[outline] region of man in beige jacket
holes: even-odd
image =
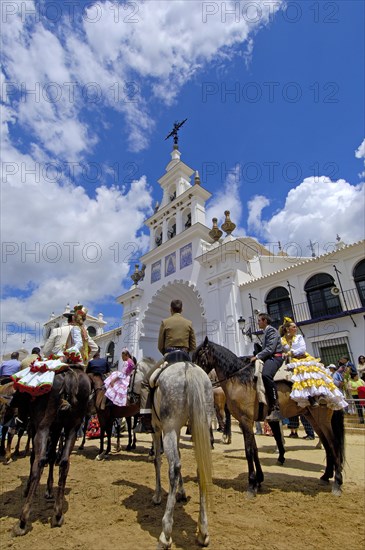
[[[196,340],[194,331],[191,321],[184,318],[181,313],[182,311],[182,304],[181,300],[172,300],[170,307],[171,316],[161,322],[158,343],[158,349],[163,355],[171,351],[178,349],[188,352],[194,351],[196,348]]]
[[[72,319],[72,314],[64,314],[68,319],[68,325],[66,325],[52,329],[50,335],[44,345],[42,349],[42,353],[45,358],[52,354],[58,354],[62,355],[71,330],[73,324]]]
[[[171,316],[163,320],[160,327],[158,342],[158,349],[163,355],[172,351],[179,350],[188,353],[196,350],[196,339],[194,330],[191,321],[182,316],[182,301],[177,299],[171,302],[170,307]],[[149,380],[152,373],[162,364],[160,362],[148,372],[141,384],[140,407],[140,420],[135,429],[136,432],[152,432],[151,419],[152,407],[150,392]]]

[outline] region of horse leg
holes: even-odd
[[[96,458],[98,460],[102,460],[102,459],[104,455],[104,442],[105,430],[105,426],[100,424],[100,439],[99,452]]]
[[[54,498],[53,490],[54,476],[54,466],[56,461],[57,451],[57,443],[60,436],[60,431],[56,432],[57,433],[52,433],[49,443],[48,450],[48,455],[49,471],[47,481],[47,486],[45,494],[45,497],[48,501]]]
[[[330,479],[334,477],[334,482],[332,488],[332,493],[336,496],[340,496],[342,492],[341,487],[343,482],[342,473],[344,454],[343,445],[344,447],[344,434],[343,411],[334,411],[330,419],[329,419],[327,410],[321,407],[319,411],[310,409],[310,422],[317,433],[325,449],[326,455],[326,466],[325,473],[320,477],[321,481],[328,483]]]
[[[218,431],[222,432],[223,434],[225,425],[224,416],[224,408],[225,407],[221,408],[219,403],[214,405],[215,409],[215,412],[218,423]]]
[[[1,441],[0,448],[0,456],[5,456],[5,447],[6,435],[8,431],[8,427],[4,425],[2,427]]]
[[[15,433],[13,428],[9,428],[8,432],[7,443],[5,453],[5,464],[9,465],[12,461],[11,452],[11,447],[14,435],[14,433]]]
[[[113,421],[111,418],[111,420],[106,427],[107,445],[106,450],[104,456],[106,456],[110,454],[111,450],[111,442],[113,425]]]
[[[260,463],[255,439],[253,431],[253,426],[249,424],[246,420],[241,419],[239,424],[243,434],[244,440],[246,458],[248,466],[248,484],[247,495],[249,499],[256,495],[257,487],[260,485],[264,478]]]
[[[116,451],[119,452],[120,452],[121,448],[120,442],[121,432],[120,420],[116,418],[115,423],[115,427],[117,440]]]
[[[180,476],[181,474],[181,465],[177,443],[177,435],[175,431],[171,431],[164,434],[163,438],[164,446],[164,450],[168,460],[169,468],[169,492],[165,512],[162,521],[162,531],[159,538],[159,542],[157,548],[159,550],[163,550],[171,548],[172,542],[171,536],[173,524],[173,514],[176,501],[176,494]],[[156,455],[158,454],[156,448]],[[158,459],[156,456],[154,460]]]
[[[198,473],[199,492],[200,500],[200,506],[198,524],[198,530],[197,541],[201,546],[205,547],[209,545],[210,540],[208,530],[208,525],[207,508],[205,494],[202,488],[201,484]]]
[[[82,441],[78,449],[80,451],[84,450],[86,439],[86,434],[89,422],[91,417],[89,416],[91,415],[87,415],[86,417],[85,415],[83,426],[83,436]]]
[[[182,474],[180,469],[180,473],[178,482],[178,486],[176,494],[176,502],[187,502],[187,498],[183,482]],[[181,454],[179,448],[180,441],[180,437],[179,436],[177,442],[179,458],[181,461]],[[210,425],[210,442],[212,447],[211,437],[213,436],[213,432],[211,426],[211,422]],[[214,443],[214,438],[213,441]]]
[[[222,442],[225,444],[231,444],[232,437],[231,436],[231,416],[228,408],[226,404],[224,409],[225,413],[225,419],[223,431],[223,435]]]
[[[156,482],[154,494],[152,498],[152,502],[158,506],[161,502],[161,480],[160,476],[161,462],[161,432],[156,431],[152,434],[153,440],[154,455],[155,477],[155,482]]]
[[[138,414],[133,417],[133,424],[132,437],[133,439],[131,449],[134,450],[136,449],[136,445],[137,439],[135,431],[134,432],[134,427],[136,426],[139,414],[138,416]]]
[[[14,456],[20,456],[20,443],[21,439],[24,434],[25,430],[24,428],[20,428],[20,429],[18,432],[17,441],[16,445],[14,449]]]
[[[49,427],[41,430],[38,430],[34,438],[34,458],[31,467],[30,477],[28,481],[27,494],[25,503],[20,516],[19,523],[15,526],[13,531],[16,536],[24,535],[29,529],[28,524],[33,497],[38,486],[46,461],[46,452],[49,429]]]
[[[130,451],[132,448],[132,418],[130,417],[126,417],[126,420],[128,432],[128,444],[126,448],[127,451]]]
[[[269,425],[272,431],[278,449],[279,455],[277,460],[279,464],[283,465],[285,461],[285,449],[282,432],[280,422],[268,422]]]
[[[53,516],[51,520],[51,527],[61,527],[64,521],[63,506],[65,487],[70,464],[70,460],[69,459],[75,443],[80,423],[75,427],[75,426],[67,433],[65,435],[65,442],[64,442],[62,454],[59,465],[59,474],[58,489],[56,497]]]

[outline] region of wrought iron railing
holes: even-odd
[[[312,314],[307,301],[293,305],[295,321],[299,324],[303,324],[313,322],[317,322],[321,320],[332,318],[341,317],[361,311],[365,311],[365,304],[362,303],[356,288],[338,293],[339,305],[337,299],[335,303],[330,304],[330,301],[313,304],[312,307],[313,312]],[[249,325],[252,333],[256,333],[260,331],[258,326],[256,317],[249,317]],[[276,320],[275,326],[283,321]]]

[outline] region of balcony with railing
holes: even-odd
[[[320,300],[316,301],[312,299],[310,306],[308,301],[302,302],[297,304],[293,304],[293,315],[298,325],[305,325],[331,319],[343,317],[361,312],[365,312],[365,301],[362,302],[357,289],[346,290],[335,296],[326,300]],[[257,317],[249,317],[249,325],[252,333],[260,332],[257,323]],[[282,319],[273,319],[273,325],[277,327],[282,323]]]

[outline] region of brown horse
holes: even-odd
[[[254,379],[254,367],[248,358],[239,358],[233,353],[224,347],[209,341],[207,337],[194,353],[193,361],[209,373],[214,367],[226,396],[229,410],[238,421],[244,437],[245,449],[249,472],[248,479],[249,483],[248,490],[249,496],[253,496],[261,485],[264,478],[259,459],[253,428],[254,421],[259,420],[259,413],[260,409],[256,391],[256,383]],[[277,383],[279,397],[280,409],[283,416],[288,418],[302,414],[308,419],[321,440],[326,452],[326,469],[320,480],[327,482],[334,476],[332,491],[335,495],[341,495],[342,475],[344,456],[344,411],[332,411],[324,405],[316,408],[308,407],[299,410],[297,403],[290,398],[291,386],[287,381]],[[285,452],[279,422],[270,422],[270,426],[273,432],[279,451],[278,461],[283,465]]]
[[[226,404],[226,397],[224,392],[220,385],[215,369],[213,369],[208,375],[212,383],[213,388],[214,406],[219,428],[222,433],[222,443],[227,444],[231,444],[231,416],[228,408]]]
[[[49,499],[53,499],[53,473],[56,456],[57,443],[63,430],[64,441],[59,462],[59,477],[57,494],[55,500],[54,511],[51,523],[51,527],[59,527],[64,523],[63,504],[66,481],[70,465],[70,455],[73,449],[79,429],[86,412],[91,389],[89,377],[81,369],[73,368],[68,371],[56,375],[51,391],[32,400],[29,394],[16,394],[19,401],[24,400],[31,401],[30,416],[33,444],[30,473],[25,492],[26,499],[18,523],[14,528],[14,535],[23,535],[30,529],[29,520],[33,498],[37,488],[45,465],[49,463],[49,472],[45,497]],[[59,411],[61,395],[64,390],[70,397],[71,408],[66,411]]]
[[[134,377],[134,385],[130,394],[133,396],[133,400],[129,397],[128,403],[122,407],[112,404],[108,404],[102,409],[103,398],[105,393],[105,389],[99,389],[96,394],[95,403],[95,408],[97,413],[100,426],[100,445],[99,452],[96,459],[101,460],[107,456],[111,450],[111,439],[114,420],[125,417],[127,422],[129,439],[127,450],[131,450],[135,448],[136,444],[136,437],[132,430],[131,419],[139,414],[140,410],[140,400],[139,396],[140,388],[140,384],[146,372],[148,372],[155,363],[153,359],[147,357],[138,362],[136,372]],[[104,437],[105,433],[107,437],[107,445],[104,452]]]

